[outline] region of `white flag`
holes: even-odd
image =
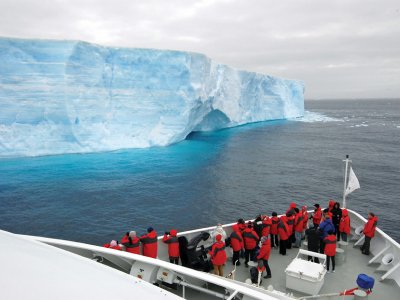
[[[349,179],[348,184],[345,193],[346,196],[355,190],[360,188],[360,185],[358,180],[352,168],[350,166]]]

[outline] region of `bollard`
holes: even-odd
[[[338,247],[346,251],[349,244],[348,242],[343,241],[339,241],[338,243]]]
[[[342,265],[345,261],[345,251],[343,249],[339,248],[337,248],[336,251],[336,256],[335,254],[336,259],[334,260],[336,260],[336,264],[338,265]]]

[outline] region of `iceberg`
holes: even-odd
[[[67,41],[0,38],[0,157],[30,156],[107,151],[128,148],[138,148],[169,145],[183,140],[193,131],[216,130],[261,121],[301,117],[304,113],[304,85],[302,81],[284,79],[235,69],[226,65],[219,64],[202,54],[178,51],[147,49],[107,47],[80,41]]]

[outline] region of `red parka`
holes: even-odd
[[[291,202],[289,207],[286,212],[286,214],[290,213],[293,214],[295,213],[294,208],[296,208],[297,205],[295,204],[297,203]]]
[[[212,264],[217,266],[224,265],[227,259],[226,253],[225,250],[225,243],[221,241],[221,235],[216,235],[220,237],[215,239],[218,241],[214,243],[210,252],[209,253],[211,257],[211,260]]]
[[[104,244],[103,247],[116,250],[122,251],[122,249],[119,245],[113,246],[112,246],[108,243],[106,244]]]
[[[303,219],[303,230],[307,229],[308,220],[308,216],[307,207],[305,206],[302,207]]]
[[[315,211],[313,215],[313,222],[314,224],[318,224],[319,225],[321,221],[322,216],[322,212],[320,207],[318,207]]]
[[[287,217],[287,221],[286,222],[288,226],[288,235],[290,236],[292,235],[294,230],[295,216],[293,215],[289,217]]]
[[[363,231],[365,236],[372,238],[374,237],[375,232],[377,224],[378,219],[375,215],[374,217],[369,217],[367,222],[364,227],[364,229]]]
[[[272,223],[271,219],[267,216],[263,219],[262,224],[262,236],[269,236],[271,228]]]
[[[350,218],[349,218],[347,209],[343,209],[342,212],[342,218],[340,219],[339,228],[339,232],[344,232],[342,233],[350,234]]]
[[[290,235],[289,234],[289,227],[287,223],[286,224],[287,218],[286,216],[282,216],[278,225],[278,232],[280,240],[282,240],[284,241],[288,239]]]
[[[271,228],[270,233],[274,235],[277,235],[278,234],[278,230],[279,218],[277,216],[273,216],[271,219]]]
[[[239,230],[242,232],[247,228],[246,225],[247,224],[241,223],[237,223]]]
[[[143,246],[143,255],[148,257],[155,258],[157,257],[158,244],[157,241],[157,234],[155,230],[151,231],[151,232],[140,237],[140,240]]]
[[[296,232],[300,232],[300,234],[303,230],[304,225],[303,222],[303,214],[304,213],[300,212],[296,214],[295,219],[294,225],[294,229]]]
[[[130,242],[129,241],[129,233],[126,234],[121,238],[120,243],[123,244]]]
[[[121,243],[121,244],[125,246],[126,252],[137,254],[140,254],[140,241],[138,237],[130,238],[129,240],[129,234],[127,237],[126,235],[122,238]]]
[[[330,213],[334,207],[334,206],[336,202],[334,200],[330,200],[328,204],[328,212]]]
[[[128,241],[124,243],[122,243],[125,247],[127,252],[136,254],[140,254],[140,241],[138,237],[131,238],[131,243],[128,236]]]
[[[244,244],[242,234],[237,224],[236,224],[232,226],[233,231],[230,236],[231,240],[231,246],[234,252],[239,251],[244,248]]]
[[[167,234],[164,234],[164,236],[162,240],[164,243],[168,244],[168,251],[169,257],[174,259],[179,258],[180,254],[179,247],[179,243],[176,230],[172,229],[170,232],[170,234],[169,238]]]
[[[255,231],[251,228],[246,228],[242,234],[244,242],[244,246],[246,250],[250,250],[254,249],[257,245],[258,240],[259,242],[259,237]]]
[[[336,235],[334,234],[330,234],[325,237],[324,242],[325,243],[324,254],[328,256],[335,256],[336,252]]]
[[[257,260],[261,260],[260,259],[264,260],[268,260],[270,256],[271,248],[271,242],[269,237],[262,245],[258,257],[257,255]]]

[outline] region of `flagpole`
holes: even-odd
[[[346,162],[345,167],[344,182],[343,197],[342,207],[345,208],[346,208],[346,194],[347,182],[348,166],[349,162],[351,162],[351,160],[349,160],[349,155],[346,155],[346,159],[342,161]]]

